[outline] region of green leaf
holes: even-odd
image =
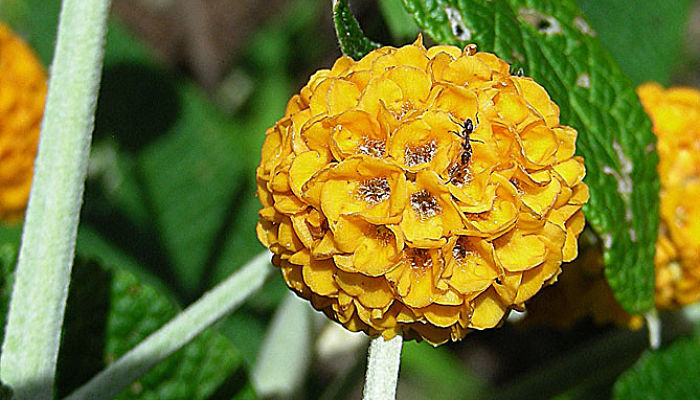
[[[156,289],[139,281],[136,276],[122,269],[104,269],[94,262],[78,262],[73,269],[73,279],[69,293],[63,339],[59,356],[58,389],[59,395],[65,395],[83,383],[107,364],[117,359],[177,314],[180,310],[173,301]],[[215,393],[228,393],[228,398],[238,395],[250,396],[250,388],[245,387],[247,380],[241,356],[223,336],[209,329],[161,363],[119,395],[116,399],[207,399]]]
[[[637,84],[652,80],[666,85],[670,83],[671,74],[681,59],[679,53],[682,47],[691,8],[696,2],[692,0],[680,0],[660,2],[656,0],[577,0],[586,17],[602,42],[618,62],[622,70]]]
[[[0,323],[4,327],[6,323],[12,289],[14,281],[14,271],[19,251],[22,227],[21,225],[7,224],[4,223],[0,225]],[[0,332],[0,342],[4,341],[4,328]]]
[[[7,317],[14,279],[14,270],[16,263],[20,245],[21,225],[12,225],[0,224],[0,323],[3,327],[6,325]],[[0,382],[0,400],[12,400],[12,391],[10,387]],[[4,328],[0,332],[0,342],[4,341]]]
[[[650,400],[657,399],[661,400],[672,399],[696,399],[700,393],[700,344],[700,335],[692,338],[675,342],[667,348],[659,351],[648,351],[641,358],[636,365],[621,376],[614,386],[613,399],[630,400],[641,399]]]
[[[658,225],[658,194],[659,184],[656,167],[658,161],[650,122],[640,105],[631,82],[622,72],[591,31],[574,1],[518,0],[468,1],[446,0],[430,1],[404,0],[405,5],[420,26],[438,42],[459,45],[474,41],[484,51],[489,51],[510,62],[546,88],[552,98],[561,108],[561,121],[578,129],[577,153],[585,158],[587,173],[585,181],[590,186],[591,198],[584,210],[588,222],[602,238],[607,278],[617,299],[628,312],[639,313],[653,308],[654,276],[653,258]]]
[[[236,136],[239,132],[223,114],[215,109],[193,82],[170,74],[158,67],[143,46],[133,45],[139,41],[118,24],[113,24],[105,55],[105,71],[96,124],[96,145],[116,140],[117,162],[123,178],[104,200],[113,205],[140,231],[141,243],[150,243],[150,249],[137,249],[134,242],[124,243],[129,249],[157,259],[153,266],[161,270],[159,275],[189,302],[204,291],[216,248],[223,239],[222,234],[238,204],[237,194],[245,190],[249,174],[245,167],[245,147],[238,145]]]
[[[402,0],[381,0],[378,2],[381,11],[394,41],[400,42],[414,40],[419,32],[419,29],[410,14],[408,14],[402,4]]]
[[[26,40],[37,53],[39,58],[45,66],[48,66],[53,58],[53,54],[58,23],[57,16],[60,10],[61,2],[53,0],[15,0],[0,2],[0,20],[5,21],[21,36]]]
[[[90,226],[82,225],[79,228],[76,246],[76,255],[81,258],[95,261],[100,265],[109,265],[116,266],[136,276],[140,282],[144,283],[160,292],[164,296],[168,296],[173,302],[177,301],[170,287],[163,283],[163,280],[149,272],[148,268],[143,264],[147,261],[138,259],[133,255],[128,253],[111,241],[104,237],[98,232]]]
[[[143,187],[155,217],[155,223],[162,236],[165,247],[171,258],[175,271],[188,295],[196,295],[206,267],[210,262],[208,258],[219,233],[231,217],[236,191],[243,190],[246,179],[244,166],[236,161],[245,157],[232,132],[231,126],[223,121],[201,97],[200,93],[191,85],[185,85],[179,94],[181,107],[179,118],[163,137],[157,139],[140,154],[139,161],[141,168]]]
[[[356,60],[358,60],[371,51],[382,46],[365,37],[360,27],[358,22],[353,15],[348,5],[348,0],[333,0],[333,18],[338,39],[343,54],[351,57]]]
[[[6,324],[14,281],[14,271],[16,264],[20,246],[21,239],[22,225],[18,223],[6,223],[0,223],[0,323],[3,328]],[[11,400],[13,392],[10,387],[0,381],[0,400]],[[4,341],[5,328],[0,330],[0,342]]]

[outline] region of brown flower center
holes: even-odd
[[[378,158],[383,158],[385,154],[386,148],[386,144],[384,141],[372,139],[365,136],[362,140],[363,141],[357,149],[357,153],[367,155]]]
[[[357,192],[358,197],[362,200],[372,205],[378,204],[389,198],[391,193],[391,189],[387,178],[383,177],[380,177],[362,181]]]
[[[393,233],[387,227],[383,226],[375,226],[370,233],[371,237],[375,239],[381,243],[385,247],[389,245],[393,240]]]
[[[455,260],[458,264],[463,264],[467,258],[473,255],[471,247],[468,243],[466,239],[461,236],[456,243],[452,251],[453,256]]]
[[[413,210],[419,215],[421,219],[426,219],[431,218],[439,214],[441,210],[441,208],[436,199],[431,193],[426,190],[421,190],[421,191],[411,194],[410,199],[410,203]]]
[[[432,267],[433,263],[428,251],[424,249],[406,248],[404,255],[405,260],[409,263],[410,267],[416,269],[428,269]]]
[[[406,145],[404,155],[405,165],[411,167],[427,163],[429,163],[433,158],[437,149],[437,145],[434,140],[433,140],[425,144],[417,146],[412,146]]]

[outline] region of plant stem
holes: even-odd
[[[661,333],[662,325],[657,310],[654,308],[644,314],[648,331],[649,345],[652,350],[656,350],[661,344]]]
[[[394,400],[397,385],[400,362],[400,357],[402,346],[402,337],[398,335],[386,342],[381,336],[371,340],[369,349],[368,362],[363,395],[363,400]]]
[[[218,320],[232,311],[263,285],[272,270],[269,266],[270,253],[266,251],[257,256],[238,271],[219,284],[165,325],[155,332],[66,398],[65,400],[86,400],[111,399],[134,381],[147,373],[150,369],[176,351]]]
[[[76,234],[83,191],[97,96],[102,67],[103,50],[110,0],[64,0],[60,16],[55,54],[53,62],[32,187],[24,227],[21,246],[0,362],[0,379],[12,387],[16,399],[51,399],[62,324],[74,252]]]
[[[250,376],[256,392],[261,398],[291,398],[303,383],[311,361],[312,349],[312,335],[313,311],[308,302],[301,299],[294,293],[289,291],[275,313],[268,329],[262,346]]]

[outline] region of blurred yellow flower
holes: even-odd
[[[640,86],[637,91],[645,110],[653,122],[653,131],[658,136],[659,170],[661,184],[660,197],[660,217],[659,237],[656,247],[656,303],[658,308],[675,308],[700,301],[700,91],[692,88],[680,87],[665,89],[657,83],[647,83]]]
[[[585,224],[580,207],[589,199],[582,158],[574,156],[576,130],[559,124],[559,110],[542,88],[529,78],[510,75],[508,64],[489,53],[477,53],[473,44],[463,50],[452,46],[424,47],[420,37],[415,43],[400,48],[382,47],[356,62],[343,56],[328,70],[317,71],[303,89],[289,101],[285,115],[267,132],[257,173],[258,195],[263,206],[257,228],[258,239],[274,253],[273,264],[280,268],[288,286],[318,309],[351,330],[390,338],[398,334],[438,344],[463,338],[470,330],[497,327],[511,309],[518,309],[539,290],[557,279],[562,261],[570,261],[577,256],[577,238]]]
[[[40,125],[43,113],[46,90],[46,73],[32,50],[4,24],[0,23],[0,200],[0,220],[15,220],[22,217],[28,200],[33,173],[33,165],[38,144]]]

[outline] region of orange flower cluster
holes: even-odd
[[[32,181],[34,160],[38,144],[40,125],[43,113],[46,90],[46,73],[32,50],[5,25],[0,22],[0,219],[11,220],[21,218],[26,206]]]
[[[559,124],[559,110],[543,88],[529,78],[510,75],[508,64],[490,53],[476,53],[476,47],[435,46],[426,50],[420,37],[415,43],[400,48],[384,47],[373,51],[357,62],[342,56],[330,70],[317,71],[300,93],[290,100],[284,117],[267,131],[257,172],[258,195],[263,206],[257,228],[258,239],[274,253],[273,264],[280,268],[288,286],[318,309],[351,330],[390,338],[398,334],[438,344],[463,338],[470,330],[497,327],[511,308],[519,308],[544,286],[556,281],[562,261],[570,261],[577,256],[577,237],[585,225],[581,207],[589,198],[582,158],[574,156],[576,130]]]
[[[647,83],[639,87],[637,91],[645,110],[653,122],[653,130],[658,138],[657,148],[660,162],[658,168],[661,183],[660,200],[660,219],[659,236],[656,246],[656,303],[658,308],[675,308],[700,301],[700,201],[700,119],[700,90],[682,87],[666,89],[655,83]]]

